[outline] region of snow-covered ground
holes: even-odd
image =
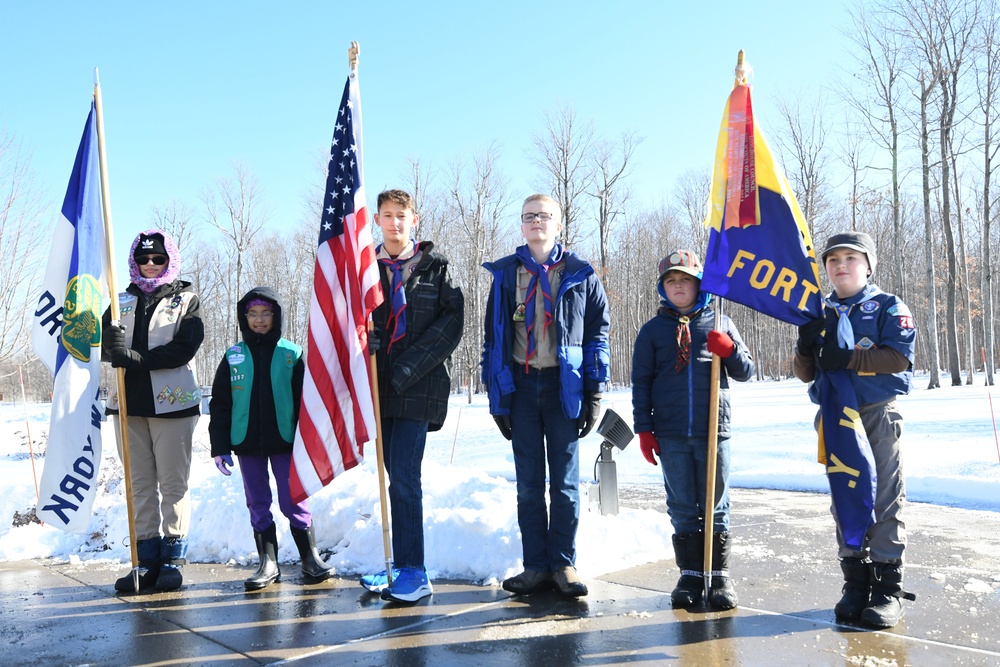
[[[521,569],[512,455],[489,415],[484,395],[469,402],[455,395],[444,429],[429,436],[423,468],[427,567],[432,578],[457,578],[493,584]],[[950,387],[947,375],[940,390],[926,391],[927,377],[918,377],[914,393],[899,400],[904,419],[904,462],[909,500],[1000,511],[1000,463],[991,416],[990,392],[978,376],[975,386]],[[110,421],[105,425],[99,496],[86,534],[65,534],[55,528],[32,523],[15,527],[12,518],[35,506],[35,492],[23,404],[0,404],[0,475],[4,481],[0,504],[0,560],[53,557],[103,566],[130,564],[124,485]],[[733,395],[732,484],[737,487],[827,491],[822,467],[815,461],[816,441],[812,426],[814,412],[801,382],[792,381],[734,384]],[[375,459],[372,444],[368,462],[338,478],[310,500],[320,549],[333,554],[327,558],[343,574],[356,574],[383,569],[384,561]],[[578,538],[578,569],[585,578],[660,559],[669,554],[671,528],[664,512],[622,508],[618,516],[604,516],[586,500],[602,438],[594,432],[581,443],[582,516]],[[189,558],[195,561],[250,563],[256,554],[238,467],[228,479],[219,473],[209,457],[206,415],[197,427],[191,485],[193,508]],[[623,451],[614,450],[619,485],[662,484],[659,468],[644,462],[636,439]],[[50,408],[47,404],[26,407],[35,454],[34,469],[40,476]],[[629,390],[606,393],[603,404],[632,423]],[[276,509],[281,560],[297,560],[285,520]]]

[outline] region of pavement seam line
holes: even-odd
[[[477,603],[455,611],[430,617],[389,630],[384,631],[363,637],[359,637],[342,643],[321,647],[311,652],[296,656],[274,663],[270,665],[280,665],[292,663],[297,661],[331,652],[356,644],[391,636],[398,633],[447,619],[453,618],[476,610],[480,610],[501,604],[516,596],[511,596],[489,602]]]
[[[803,621],[803,620],[832,628],[843,628],[855,631],[884,636],[915,643],[965,651],[993,657],[1000,657],[1000,652],[976,647],[970,647],[959,644],[949,643],[892,632],[888,630],[878,630],[829,621],[751,607],[740,604],[736,609],[742,609],[766,615],[783,617]]]

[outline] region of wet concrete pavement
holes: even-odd
[[[668,596],[677,576],[672,560],[642,565],[589,580],[590,595],[575,602],[549,592],[517,598],[498,588],[436,579],[434,596],[414,605],[386,604],[357,585],[355,578],[335,578],[315,586],[301,586],[297,566],[287,565],[283,582],[256,593],[244,593],[242,581],[250,570],[214,564],[190,564],[185,569],[185,585],[179,592],[136,596],[115,595],[112,584],[121,567],[32,561],[0,563],[0,665],[250,665],[254,664],[439,666],[491,664],[546,667],[643,664],[718,665],[1000,665],[1000,514],[917,504],[907,506],[909,539],[906,587],[918,596],[897,628],[880,632],[836,624],[832,609],[841,585],[827,495],[735,489],[733,493],[734,574],[741,605],[727,612],[672,610]],[[622,506],[662,506],[662,489],[622,489]]]

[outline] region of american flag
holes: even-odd
[[[367,323],[371,312],[382,302],[383,298],[363,187],[361,115],[359,88],[356,72],[352,72],[345,85],[333,136],[319,236],[309,317],[306,365],[299,420],[294,443],[290,483],[293,498],[297,503],[317,492],[337,475],[357,465],[363,458],[363,445],[375,437],[375,421],[367,345]]]

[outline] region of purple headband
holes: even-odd
[[[271,309],[275,308],[275,304],[267,300],[260,298],[255,298],[246,303],[245,311],[249,311],[249,309],[255,306],[262,306]]]

